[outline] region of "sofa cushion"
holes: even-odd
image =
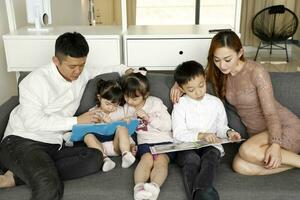
[[[286,73],[275,72],[271,72],[270,75],[274,92],[274,95],[277,101],[284,106],[294,113],[299,117],[300,117],[300,87],[300,72]]]
[[[174,82],[173,76],[172,74],[168,74],[153,72],[148,72],[147,75],[150,85],[150,95],[158,97],[162,100],[167,107],[169,112],[171,113],[173,106],[172,102],[171,102],[169,94],[170,92],[170,88],[173,86]]]
[[[19,100],[18,96],[13,96],[3,104],[1,105],[0,110],[1,115],[0,116],[0,142],[2,139],[4,134],[9,118],[10,113],[14,108],[16,106],[19,104]]]

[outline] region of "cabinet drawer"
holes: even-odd
[[[51,40],[36,40],[16,39],[4,39],[4,43],[7,61],[8,71],[31,71],[37,68],[50,63],[52,58],[54,54],[55,39]]]
[[[6,54],[7,61],[8,71],[31,71],[37,68],[50,63],[55,50],[55,42],[56,38],[49,39],[4,39],[5,50]],[[87,60],[86,66],[95,66],[97,67],[102,66],[117,65],[121,63],[121,58],[120,39],[90,39],[86,38],[90,48],[89,53]]]
[[[113,65],[117,65],[121,64],[121,55],[120,40],[114,39],[87,39],[90,49],[88,56],[86,65],[89,66],[98,67],[103,66],[105,67]]]
[[[179,64],[185,61],[190,60],[195,60],[199,62],[204,66],[206,65],[207,61],[207,56],[210,43],[211,39],[207,38],[183,39],[185,38],[167,39],[128,39],[126,53],[127,51],[127,65],[134,67],[145,66],[145,67],[149,66],[149,68],[154,67],[175,67]]]

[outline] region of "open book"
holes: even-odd
[[[220,140],[216,143],[210,143],[204,140],[200,140],[195,142],[180,142],[169,144],[155,145],[149,148],[152,154],[156,154],[172,152],[188,150],[194,149],[198,149],[203,147],[215,145],[220,144],[231,143],[236,142],[240,142],[244,140],[246,139],[244,139],[236,140],[232,141],[228,139],[224,138],[217,138]]]
[[[82,141],[84,136],[88,133],[92,133],[96,134],[109,136],[115,134],[115,133],[117,126],[123,126],[127,128],[128,130],[129,135],[133,134],[139,122],[137,119],[133,119],[128,123],[124,121],[117,121],[110,123],[106,123],[86,124],[77,124],[72,127],[72,130],[71,141]]]

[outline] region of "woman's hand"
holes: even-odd
[[[179,100],[179,99],[182,95],[183,94],[179,87],[177,83],[175,82],[171,89],[170,94],[170,98],[173,103],[177,103]]]
[[[266,149],[265,156],[264,160],[265,168],[270,169],[272,169],[280,167],[282,162],[281,149],[280,145],[276,143],[273,143]]]

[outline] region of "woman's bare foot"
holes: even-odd
[[[15,182],[14,177],[12,172],[8,170],[4,175],[0,175],[0,188],[6,188],[13,187],[15,186]]]

